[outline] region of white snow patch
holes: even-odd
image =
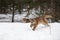
[[[49,23],[50,27],[44,27],[42,26],[45,26],[43,25],[38,25],[40,26],[36,28],[36,31],[32,31],[32,29],[30,27],[30,23],[0,23],[0,40],[60,40],[60,30],[59,32],[60,28],[60,23]],[[50,29],[49,29],[51,26],[51,35],[50,33]],[[42,29],[41,27],[42,27],[43,27]]]

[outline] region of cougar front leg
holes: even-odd
[[[35,30],[37,26],[35,25],[32,30],[35,31]]]
[[[31,24],[30,27],[31,27],[34,32],[37,26],[35,24]]]
[[[32,28],[33,27],[35,23],[33,22],[32,21],[30,27]]]
[[[37,26],[38,25],[34,24],[32,30],[35,31],[35,30]]]
[[[31,24],[30,26],[32,29],[33,25],[33,24]]]

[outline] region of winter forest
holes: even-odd
[[[60,22],[60,0],[0,0],[0,22],[24,22],[22,21],[24,17],[25,18],[28,18],[26,19],[35,18],[38,16],[47,15],[45,14],[51,15],[55,18],[51,19],[50,18],[51,22]]]
[[[60,0],[0,0],[0,40],[60,40]],[[47,15],[49,16],[46,16]],[[48,18],[49,17],[51,18]]]

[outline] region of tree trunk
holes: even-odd
[[[13,5],[13,9],[12,18],[12,22],[14,22],[14,3]]]
[[[26,16],[27,18],[30,14],[29,10],[30,12],[29,7],[27,10],[28,12]]]
[[[48,14],[48,6],[46,5],[45,4],[44,15]]]
[[[54,17],[55,15],[55,4],[54,0],[51,0],[51,13]]]
[[[56,16],[55,4],[55,0],[51,0],[51,8],[50,12],[51,10],[51,14],[54,18],[54,22],[56,20],[55,16]]]

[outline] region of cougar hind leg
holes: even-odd
[[[44,25],[49,27],[50,25],[48,23],[44,23]]]
[[[49,25],[47,20],[45,20],[44,22],[43,20],[43,24],[49,27],[51,25]]]

